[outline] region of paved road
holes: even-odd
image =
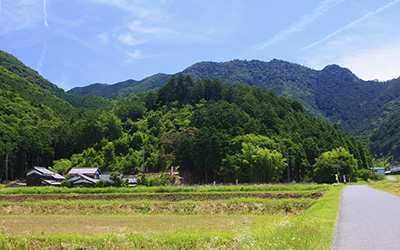
[[[333,243],[333,249],[347,249],[356,250],[360,249],[365,250],[369,249],[388,250],[400,250],[400,197],[378,190],[376,190],[365,185],[357,185],[355,186],[346,186],[343,191],[342,195],[341,206],[338,222],[335,233],[335,239]]]
[[[396,177],[391,176],[387,176],[388,181],[389,180],[396,181],[397,180]]]

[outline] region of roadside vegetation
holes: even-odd
[[[391,180],[387,180],[369,183],[369,186],[373,188],[377,189],[394,194],[395,195],[400,196],[400,176],[395,176],[396,178],[397,179],[393,181]]]

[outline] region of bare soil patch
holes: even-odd
[[[31,201],[40,200],[57,200],[61,199],[70,200],[114,200],[121,199],[129,201],[130,200],[160,200],[171,201],[192,200],[196,201],[207,200],[217,200],[237,198],[253,198],[276,199],[301,198],[308,198],[319,199],[324,193],[320,191],[313,191],[311,192],[240,192],[218,193],[162,193],[140,194],[16,194],[0,195],[0,201],[11,201],[16,202],[33,200]]]

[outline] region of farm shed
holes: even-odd
[[[127,177],[122,179],[126,182],[127,181],[128,188],[129,187],[136,187],[137,185],[137,177]]]
[[[31,169],[27,171],[26,178],[27,182],[27,186],[46,186],[44,185],[60,186],[62,181],[66,179],[66,178],[57,173],[51,171],[44,167],[43,167],[36,166]]]
[[[373,170],[374,174],[383,175],[381,176],[385,177],[385,168],[383,167],[374,167]]]

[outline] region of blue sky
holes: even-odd
[[[238,59],[269,61],[276,58],[304,65],[316,69],[320,69],[329,64],[338,64],[351,70],[359,77],[366,80],[385,80],[400,77],[400,0],[281,0],[70,0],[1,0],[0,27],[0,49],[12,54],[46,78],[66,90],[78,86],[83,86],[93,83],[113,83],[130,79],[140,80],[146,77],[160,72],[172,74],[181,71],[197,62],[204,61],[220,62]]]

